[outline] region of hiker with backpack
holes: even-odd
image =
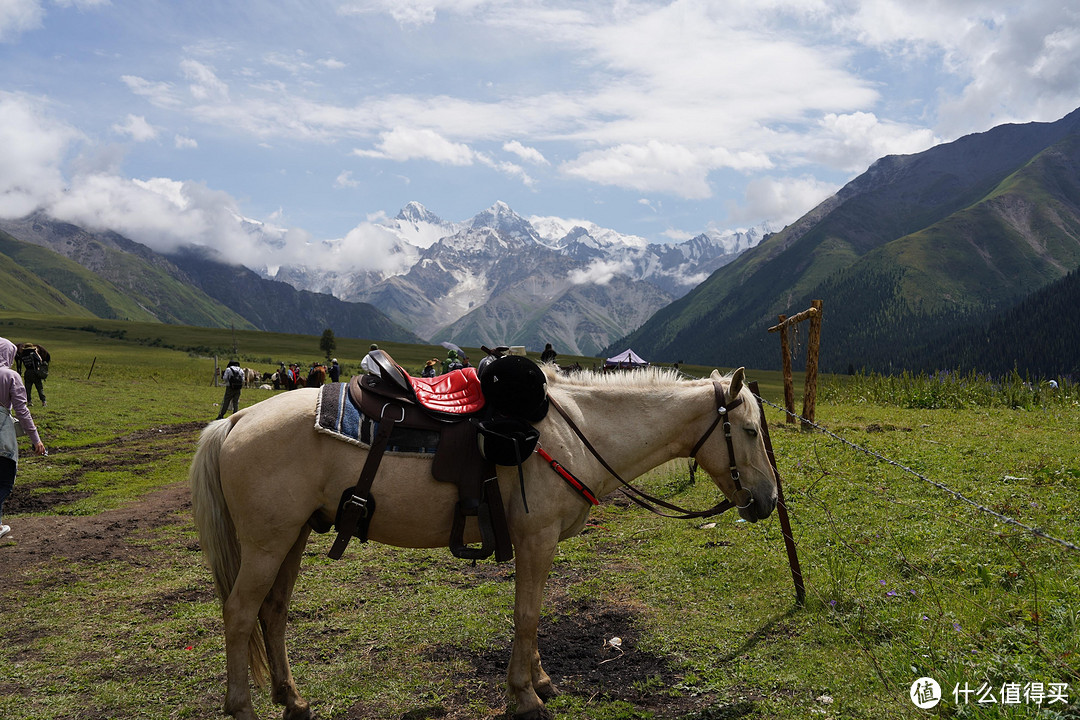
[[[26,400],[28,406],[32,406],[32,389],[36,388],[42,406],[46,406],[46,399],[43,389],[43,383],[48,378],[50,355],[42,346],[29,343],[22,343],[17,346],[16,355],[16,367],[23,372],[23,382],[26,389]]]
[[[6,536],[11,530],[8,525],[3,524],[3,505],[13,488],[17,470],[18,456],[18,444],[16,439],[19,434],[25,434],[29,439],[36,454],[45,455],[46,451],[27,406],[27,393],[19,374],[11,366],[16,357],[16,346],[0,336],[0,538]]]
[[[226,387],[224,397],[222,401],[217,419],[222,419],[231,404],[233,413],[238,411],[239,398],[244,384],[244,373],[237,360],[230,360],[226,368],[222,373],[222,379],[225,383]]]

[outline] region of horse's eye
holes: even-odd
[[[749,427],[745,429],[745,430],[748,435],[752,438],[757,438],[758,434],[757,428]]]

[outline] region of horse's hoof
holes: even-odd
[[[534,709],[523,713],[515,713],[513,716],[514,720],[554,720],[555,716],[551,711],[541,705],[540,707]]]
[[[549,683],[533,688],[542,701],[547,701],[555,697],[561,693],[554,683]]]
[[[315,712],[305,703],[304,705],[295,707],[291,709],[286,709],[283,715],[283,720],[320,720],[317,713]]]

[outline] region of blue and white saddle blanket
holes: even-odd
[[[348,393],[348,383],[340,382],[323,385],[317,401],[315,430],[367,449],[379,428],[379,422],[363,414]],[[386,452],[425,455],[433,455],[439,445],[440,432],[397,427],[392,431]]]

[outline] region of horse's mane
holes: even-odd
[[[695,384],[708,380],[689,377],[674,368],[651,367],[640,369],[605,372],[586,370],[566,375],[557,372],[553,366],[545,365],[543,367],[549,385],[555,385],[585,387],[597,387],[640,388],[659,387],[683,384]]]

